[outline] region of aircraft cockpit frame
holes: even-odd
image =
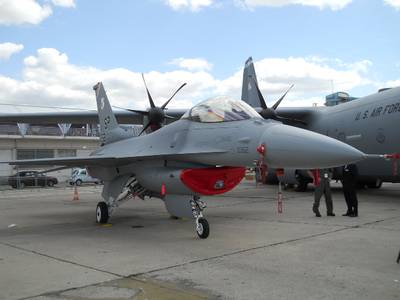
[[[214,123],[229,122],[245,120],[249,119],[254,118],[262,119],[260,115],[250,106],[246,103],[242,101],[233,99],[229,97],[224,96],[222,97],[212,98],[199,103],[185,113],[181,118],[189,120],[196,122],[205,123]]]

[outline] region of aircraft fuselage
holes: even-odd
[[[316,115],[310,124],[309,129],[339,140],[344,142],[366,153],[373,154],[381,154],[400,153],[400,136],[399,132],[400,108],[400,87],[388,90],[342,104],[335,106],[326,108]],[[393,161],[378,159],[368,159],[358,163],[359,174],[361,178],[379,178],[384,181],[393,182],[400,182],[400,176],[393,174]]]

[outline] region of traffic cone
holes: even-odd
[[[79,196],[77,187],[75,184],[73,197],[72,201],[79,201]]]

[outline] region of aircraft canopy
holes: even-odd
[[[261,118],[261,116],[250,106],[246,103],[242,101],[233,99],[228,97],[219,97],[210,99],[201,102],[185,113],[182,117],[182,119],[186,119],[198,122],[206,123],[227,122],[244,120],[252,118]]]

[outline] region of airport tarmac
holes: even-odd
[[[95,225],[95,207],[100,198],[101,187],[79,187],[80,201],[73,201],[73,188],[31,189],[0,192],[0,299],[31,299],[40,300],[80,299],[340,299],[400,299],[400,266],[395,261],[400,248],[400,184],[385,184],[381,190],[363,190],[359,192],[359,219],[340,216],[346,209],[341,190],[335,185],[333,197],[336,217],[327,217],[323,200],[321,207],[322,218],[316,218],[311,210],[313,198],[311,190],[305,193],[284,190],[284,211],[282,215],[277,214],[276,196],[277,186],[256,186],[253,182],[245,181],[233,191],[223,196],[205,198],[208,205],[205,214],[211,225],[210,237],[205,240],[198,239],[191,219],[178,220],[170,219],[161,201],[155,199],[146,201],[134,200],[128,202],[118,209],[111,220],[112,225]]]

